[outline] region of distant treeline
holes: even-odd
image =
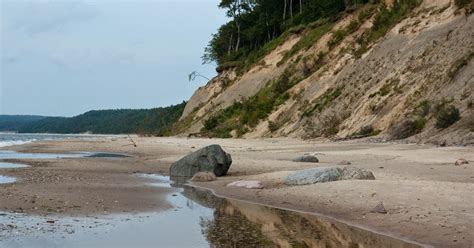
[[[14,132],[19,131],[19,129],[29,123],[41,120],[47,117],[42,116],[22,115],[0,115],[0,131],[10,131]]]
[[[150,109],[140,109],[136,110],[130,109],[108,110],[98,110],[90,111],[80,115],[71,118],[61,117],[49,117],[28,123],[13,131],[17,131],[21,133],[59,133],[63,134],[70,133],[83,133],[106,134],[127,134],[131,133],[151,135],[162,135],[178,120],[182,113],[186,103],[183,103],[167,107],[163,107]]]

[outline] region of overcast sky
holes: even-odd
[[[196,70],[209,77],[215,75],[214,65],[202,65],[200,57],[211,36],[225,20],[224,12],[217,8],[218,0],[128,0],[124,1],[108,0],[60,0],[52,1],[30,0],[0,0],[1,8],[0,33],[1,72],[0,93],[0,114],[34,114],[56,116],[72,116],[94,109],[137,108],[148,108],[175,104],[188,99],[196,88],[206,83],[204,79],[199,78],[194,82],[188,82],[187,75],[192,71]]]

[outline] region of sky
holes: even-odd
[[[0,0],[0,114],[29,114],[53,116],[74,116],[93,109],[150,108],[176,104],[188,99],[197,88],[205,84],[207,80],[199,78],[192,82],[188,82],[188,74],[194,70],[209,78],[215,75],[215,64],[202,65],[201,56],[212,35],[226,20],[224,11],[217,8],[218,0],[48,0]]]

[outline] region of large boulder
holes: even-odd
[[[342,169],[340,177],[340,180],[349,180],[353,179],[366,180],[375,180],[375,177],[372,172],[364,169],[351,166],[347,166]]]
[[[227,153],[218,145],[211,145],[200,149],[186,156],[172,164],[170,168],[170,176],[175,177],[190,177],[194,176],[198,172],[204,171],[213,172],[217,177],[226,175],[230,167],[232,162],[231,155]]]
[[[296,171],[289,174],[284,178],[284,183],[288,185],[301,185],[327,182],[339,180],[341,173],[342,169],[335,167],[317,167],[319,168],[314,168],[303,170]]]

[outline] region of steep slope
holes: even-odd
[[[406,13],[389,9],[388,16],[396,16],[385,23],[380,21],[385,13],[377,7],[365,6],[343,16],[335,23],[306,28],[303,32],[295,33],[248,71],[240,75],[233,69],[223,72],[195,93],[188,103],[179,124],[179,130],[186,134],[200,132],[206,135],[225,137],[269,137],[286,136],[308,138],[355,138],[375,135],[381,139],[409,139],[413,141],[454,144],[474,144],[474,118],[472,104],[472,92],[474,84],[474,17],[471,4],[461,10],[451,0],[422,1]],[[311,45],[301,48],[301,44],[308,41],[308,37],[312,37]],[[280,88],[284,89],[277,94],[268,92]],[[400,15],[391,15],[389,11],[395,12]]]

